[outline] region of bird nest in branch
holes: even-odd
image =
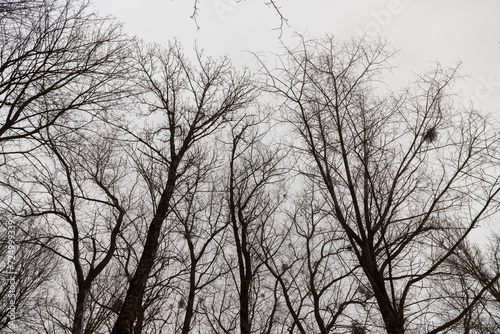
[[[423,136],[423,140],[429,142],[434,142],[437,138],[437,131],[435,127],[431,127],[424,132]]]

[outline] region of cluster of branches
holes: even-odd
[[[122,34],[115,22],[90,12],[87,2],[22,0],[0,4],[0,116],[0,204],[1,208],[0,257],[4,283],[0,290],[0,330],[51,333],[425,333],[451,332],[488,333],[500,330],[499,237],[493,237],[482,247],[470,238],[471,231],[495,217],[498,212],[500,137],[486,115],[457,107],[450,90],[458,76],[458,67],[436,66],[400,91],[385,91],[381,79],[395,53],[383,41],[358,39],[342,42],[330,37],[319,40],[301,39],[297,48],[286,47],[272,68],[261,59],[260,77],[234,70],[228,58],[210,58],[197,49],[191,61],[176,42],[166,47],[142,44]],[[266,107],[261,101],[270,97],[280,103]],[[15,313],[8,302],[15,295]]]

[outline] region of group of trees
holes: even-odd
[[[495,220],[500,189],[500,137],[493,120],[473,109],[464,109],[454,104],[453,83],[459,76],[459,68],[436,66],[399,91],[386,89],[381,80],[395,52],[382,41],[357,38],[341,42],[332,37],[315,40],[302,39],[296,48],[285,47],[273,66],[261,58],[257,74],[236,71],[227,58],[210,58],[197,49],[194,59],[188,59],[177,42],[168,46],[146,45],[122,33],[119,23],[91,12],[88,3],[69,0],[8,0],[0,5],[0,185],[2,285],[0,289],[0,331],[48,333],[450,333],[493,333],[500,330],[500,238],[494,234],[479,244],[469,237],[474,228]],[[14,285],[16,300],[15,318],[10,312],[7,296]],[[15,223],[15,257],[7,234]]]

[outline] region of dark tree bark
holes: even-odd
[[[203,138],[209,135],[231,118],[234,112],[246,106],[251,100],[251,87],[246,78],[239,77],[234,73],[226,59],[216,61],[211,59],[203,60],[201,53],[198,53],[198,61],[194,66],[185,59],[177,45],[172,45],[167,52],[154,47],[139,57],[143,73],[141,85],[157,99],[153,101],[145,101],[152,113],[161,112],[165,120],[156,130],[151,130],[149,139],[135,135],[141,144],[149,151],[148,155],[167,170],[167,178],[149,186],[153,192],[160,191],[160,195],[154,211],[154,215],[148,229],[147,237],[139,263],[130,284],[120,313],[112,332],[114,334],[131,333],[143,298],[146,285],[158,248],[158,242],[164,220],[172,209],[171,200],[176,188],[177,182],[184,172],[192,167],[188,153],[192,146]],[[164,135],[165,141],[159,137]]]

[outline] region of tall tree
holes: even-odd
[[[96,118],[107,119],[113,117],[113,112],[132,91],[126,81],[133,72],[128,59],[133,44],[131,39],[122,33],[120,25],[108,18],[104,18],[92,12],[88,1],[70,0],[8,0],[0,6],[0,152],[2,160],[2,176],[0,183],[10,194],[1,199],[3,206],[16,213],[20,220],[31,219],[45,228],[32,239],[37,245],[58,255],[72,263],[76,278],[77,300],[67,299],[76,308],[58,324],[71,328],[72,333],[83,333],[88,297],[93,281],[111,261],[116,247],[116,236],[121,229],[125,211],[114,187],[120,182],[122,171],[111,165],[115,152],[110,141],[102,140],[101,133],[91,135],[101,139],[101,153],[94,149],[90,139],[82,133],[96,131],[92,127]],[[89,224],[103,218],[102,224],[90,229]],[[52,246],[54,240],[61,240],[61,248]]]
[[[133,174],[127,173],[127,160],[122,148],[110,130],[100,134],[87,126],[77,130],[70,127],[67,131],[46,131],[40,134],[39,141],[47,153],[43,156],[41,148],[34,153],[26,153],[23,168],[13,169],[6,184],[14,197],[12,209],[17,208],[18,219],[32,219],[45,232],[32,237],[34,242],[56,254],[71,264],[74,274],[72,282],[66,281],[69,285],[67,296],[72,308],[68,315],[70,324],[65,325],[75,334],[83,333],[90,294],[93,282],[112,261],[117,248],[119,234],[125,225],[127,209],[134,203],[133,189],[134,185]],[[55,239],[61,247],[50,247]],[[95,127],[101,130],[106,129],[102,123]],[[76,301],[72,298],[76,289]]]
[[[420,330],[427,321],[426,311],[431,308],[430,292],[420,294],[465,239],[477,224],[498,208],[495,202],[500,191],[499,177],[494,168],[498,163],[498,135],[488,123],[487,117],[473,110],[462,110],[454,106],[449,90],[458,75],[458,69],[438,66],[433,70],[420,75],[410,87],[397,93],[385,93],[378,83],[382,72],[390,67],[389,61],[394,53],[382,42],[355,38],[345,42],[327,38],[321,40],[303,40],[297,49],[286,48],[279,69],[267,70],[269,89],[283,98],[283,113],[300,140],[300,144],[295,144],[296,150],[308,158],[304,163],[303,170],[320,189],[338,226],[342,228],[363,274],[376,301],[386,333],[402,333],[406,330]],[[436,330],[447,329],[436,323]]]
[[[220,59],[204,58],[201,52],[197,52],[196,64],[192,64],[185,58],[180,47],[174,43],[166,51],[157,46],[150,47],[139,56],[139,65],[142,71],[138,82],[147,92],[143,99],[146,116],[155,121],[155,125],[146,126],[141,133],[130,132],[139,142],[139,148],[144,154],[144,169],[152,168],[153,174],[148,175],[146,180],[155,200],[152,217],[141,257],[129,286],[121,311],[112,332],[114,334],[131,333],[143,298],[146,285],[159,245],[159,239],[164,220],[173,208],[172,198],[176,190],[179,179],[192,167],[196,156],[190,153],[193,146],[211,134],[233,117],[234,113],[243,108],[253,99],[252,86],[247,76],[237,74],[231,66],[227,58]]]
[[[273,323],[273,311],[268,314],[262,310],[258,310],[260,297],[265,293],[258,289],[264,265],[257,255],[259,241],[264,233],[264,229],[275,216],[278,209],[284,200],[283,192],[280,188],[286,169],[281,166],[285,154],[278,149],[267,147],[263,139],[263,132],[264,122],[257,117],[248,116],[238,121],[231,130],[227,195],[229,219],[233,234],[234,251],[237,262],[235,278],[239,303],[239,325],[241,334],[249,334],[256,330],[261,332],[272,329]],[[275,305],[265,305],[266,309],[274,310]],[[254,321],[261,315],[261,323]]]

